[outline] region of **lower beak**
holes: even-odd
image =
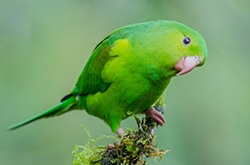
[[[186,56],[182,58],[181,58],[177,64],[176,63],[175,68],[178,72],[179,71],[176,75],[178,76],[183,75],[193,70],[202,60],[202,58],[197,56]]]

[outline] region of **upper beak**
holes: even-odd
[[[201,63],[202,59],[201,57],[197,56],[186,56],[182,58],[181,58],[177,64],[176,63],[175,68],[178,72],[179,71],[176,75],[178,76],[183,75],[193,70],[197,65]]]

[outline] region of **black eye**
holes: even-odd
[[[184,46],[188,46],[186,45],[190,44],[191,40],[189,37],[185,37],[184,36],[183,41]]]

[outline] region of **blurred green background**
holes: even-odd
[[[76,144],[86,144],[87,136],[79,124],[84,124],[95,138],[103,134],[107,135],[111,134],[110,128],[97,118],[88,115],[83,111],[76,111],[54,118],[41,120],[20,129],[8,133],[4,129],[13,124],[38,113],[58,103],[60,99],[72,89],[78,76],[95,45],[114,29],[128,24],[161,19],[179,21],[199,31],[204,37],[207,42],[209,53],[208,59],[204,67],[196,69],[188,75],[174,78],[168,88],[166,120],[166,124],[157,130],[157,140],[159,148],[171,149],[162,162],[148,161],[148,164],[191,165],[250,165],[249,151],[250,145],[250,76],[249,72],[250,14],[250,1],[244,0],[233,0],[223,1],[213,0],[207,1],[191,0],[187,1],[153,0],[62,0],[32,0],[0,0],[0,107],[1,111],[0,120],[0,165],[7,165],[60,165],[72,164],[73,156],[71,152]],[[123,122],[123,127],[135,127],[135,121],[131,118]]]

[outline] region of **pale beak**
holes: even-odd
[[[181,58],[177,64],[176,63],[175,68],[178,72],[179,71],[176,75],[178,76],[183,75],[193,70],[202,60],[202,58],[197,56],[186,56],[182,58]]]

